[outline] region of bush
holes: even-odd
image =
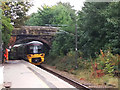
[[[111,50],[108,50],[104,52],[102,50],[100,51],[101,53],[96,59],[98,65],[98,69],[100,69],[104,70],[105,73],[108,74],[112,75],[115,71],[118,71],[118,64],[120,61],[120,57],[119,59],[120,56],[118,55],[113,55],[111,52]]]

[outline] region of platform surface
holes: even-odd
[[[11,61],[5,64],[4,67],[4,81],[5,83],[10,82],[11,84],[11,88],[76,88],[72,86],[71,85],[55,76],[34,65],[29,63],[22,60],[20,61],[21,60],[17,60],[15,61]]]

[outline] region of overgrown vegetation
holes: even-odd
[[[64,28],[60,28],[69,32],[73,32],[75,19],[76,18],[75,11],[69,3],[64,3],[58,2],[60,3],[56,3],[58,4],[50,7],[46,5],[42,6],[42,8],[39,8],[38,12],[36,13],[31,14],[29,20],[26,21],[26,25],[31,26],[43,26],[47,25],[50,26],[48,25],[53,26],[59,26]]]
[[[27,14],[28,11],[32,5],[31,3],[25,0],[24,2],[20,1],[13,1],[5,2],[7,1],[2,1],[2,5],[3,15],[6,16],[6,17],[11,19],[11,22],[14,27],[19,27],[23,25],[24,25],[25,21],[28,19]]]
[[[5,1],[0,1],[0,5],[2,10],[1,13],[0,18],[1,16],[2,29],[1,27],[2,31],[2,35],[3,45],[3,49],[8,48],[8,44],[11,36],[12,31],[14,27],[21,27],[19,26],[24,25],[25,20],[27,20],[27,18],[28,18],[26,14],[27,14],[27,12],[32,5],[32,4],[26,1],[25,2],[13,1],[9,2]]]
[[[104,70],[105,73],[111,75],[115,74],[114,73],[119,71],[118,65],[120,62],[120,56],[118,54],[114,55],[111,53],[111,50],[108,50],[104,52],[101,50],[101,54],[96,58],[96,62],[97,62],[99,66],[98,69],[100,69]]]
[[[4,16],[2,16],[2,36],[3,44],[4,42],[3,48],[6,48],[8,46],[9,40],[11,36],[11,33],[13,29],[13,26],[9,23],[11,22],[10,18],[8,18]]]
[[[55,25],[61,26],[61,32],[58,32],[53,41],[51,49],[49,52],[49,56],[47,57],[45,62],[50,65],[54,66],[59,69],[62,70],[75,74],[76,74],[81,71],[85,71],[87,75],[87,73],[91,73],[91,76],[96,77],[96,73],[97,73],[97,77],[101,77],[105,78],[111,75],[114,79],[115,72],[119,72],[118,65],[120,62],[120,55],[119,57],[120,51],[120,41],[119,36],[120,30],[120,19],[119,21],[120,15],[120,2],[85,2],[83,7],[81,11],[77,12],[77,14],[76,15],[75,11],[69,3],[61,3],[61,2],[56,5],[51,7],[47,6],[46,5],[41,8],[39,8],[38,12],[31,15],[29,20],[26,23],[26,25],[39,25],[37,26],[43,25],[50,24],[48,25],[57,26]],[[77,59],[75,59],[76,55],[75,48],[75,23],[77,23],[78,27],[77,26],[78,32],[78,38],[77,45],[78,43]],[[110,48],[112,50],[107,50]],[[78,67],[77,69],[74,67]]]
[[[93,68],[92,64],[95,64],[96,62],[97,66],[97,70],[104,70],[103,72],[106,74],[113,75],[114,73],[119,71],[118,64],[119,62],[120,64],[120,56],[116,54],[117,55],[113,55],[109,50],[105,53],[104,52],[104,57],[103,54],[99,54],[97,58],[94,59],[90,58],[86,59],[82,57],[81,56],[79,52],[78,55],[77,62],[76,64],[75,56],[76,58],[76,53],[72,51],[69,52],[69,54],[68,52],[66,56],[60,56],[56,58],[56,56],[50,55],[52,56],[48,55],[50,56],[46,58],[46,63],[47,63],[53,66],[56,66],[56,68],[60,68],[62,70],[66,70],[68,73],[71,69],[75,70],[76,69],[75,66],[77,65],[78,67],[77,69],[82,70],[87,69],[85,70],[90,69],[94,69]],[[91,70],[92,73],[93,70]]]
[[[95,84],[102,85],[113,85],[114,87],[118,87],[118,75],[119,77],[118,71],[119,73],[118,63],[120,63],[120,56],[118,54],[114,55],[112,54],[110,50],[105,51],[107,52],[101,53],[98,55],[97,54],[97,58],[94,59],[90,58],[86,59],[82,57],[81,58],[81,53],[78,53],[78,57],[77,62],[76,64],[76,60],[75,58],[76,56],[75,52],[71,51],[65,56],[59,56],[57,57],[52,55],[51,57],[50,55],[45,59],[45,63],[49,65],[54,66],[54,68],[70,73],[76,75],[76,77],[77,77],[81,80],[87,81]],[[93,65],[97,65],[97,67],[98,68],[94,69]],[[78,68],[76,68],[76,65],[77,65]]]

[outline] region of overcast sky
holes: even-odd
[[[31,8],[28,13],[29,14],[34,13],[32,12],[37,12],[39,6],[40,7],[44,5],[44,4],[50,6],[52,6],[56,4],[56,3],[61,1],[62,2],[69,2],[73,7],[74,5],[74,9],[77,10],[81,10],[82,5],[83,7],[83,2],[86,0],[30,0],[33,2],[34,6],[32,7]]]

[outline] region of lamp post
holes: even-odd
[[[78,51],[77,44],[77,38],[78,40],[77,33],[77,20],[74,22],[76,23],[75,26],[75,65],[76,63],[75,68],[76,69],[78,68],[77,61],[78,53],[77,49]]]

